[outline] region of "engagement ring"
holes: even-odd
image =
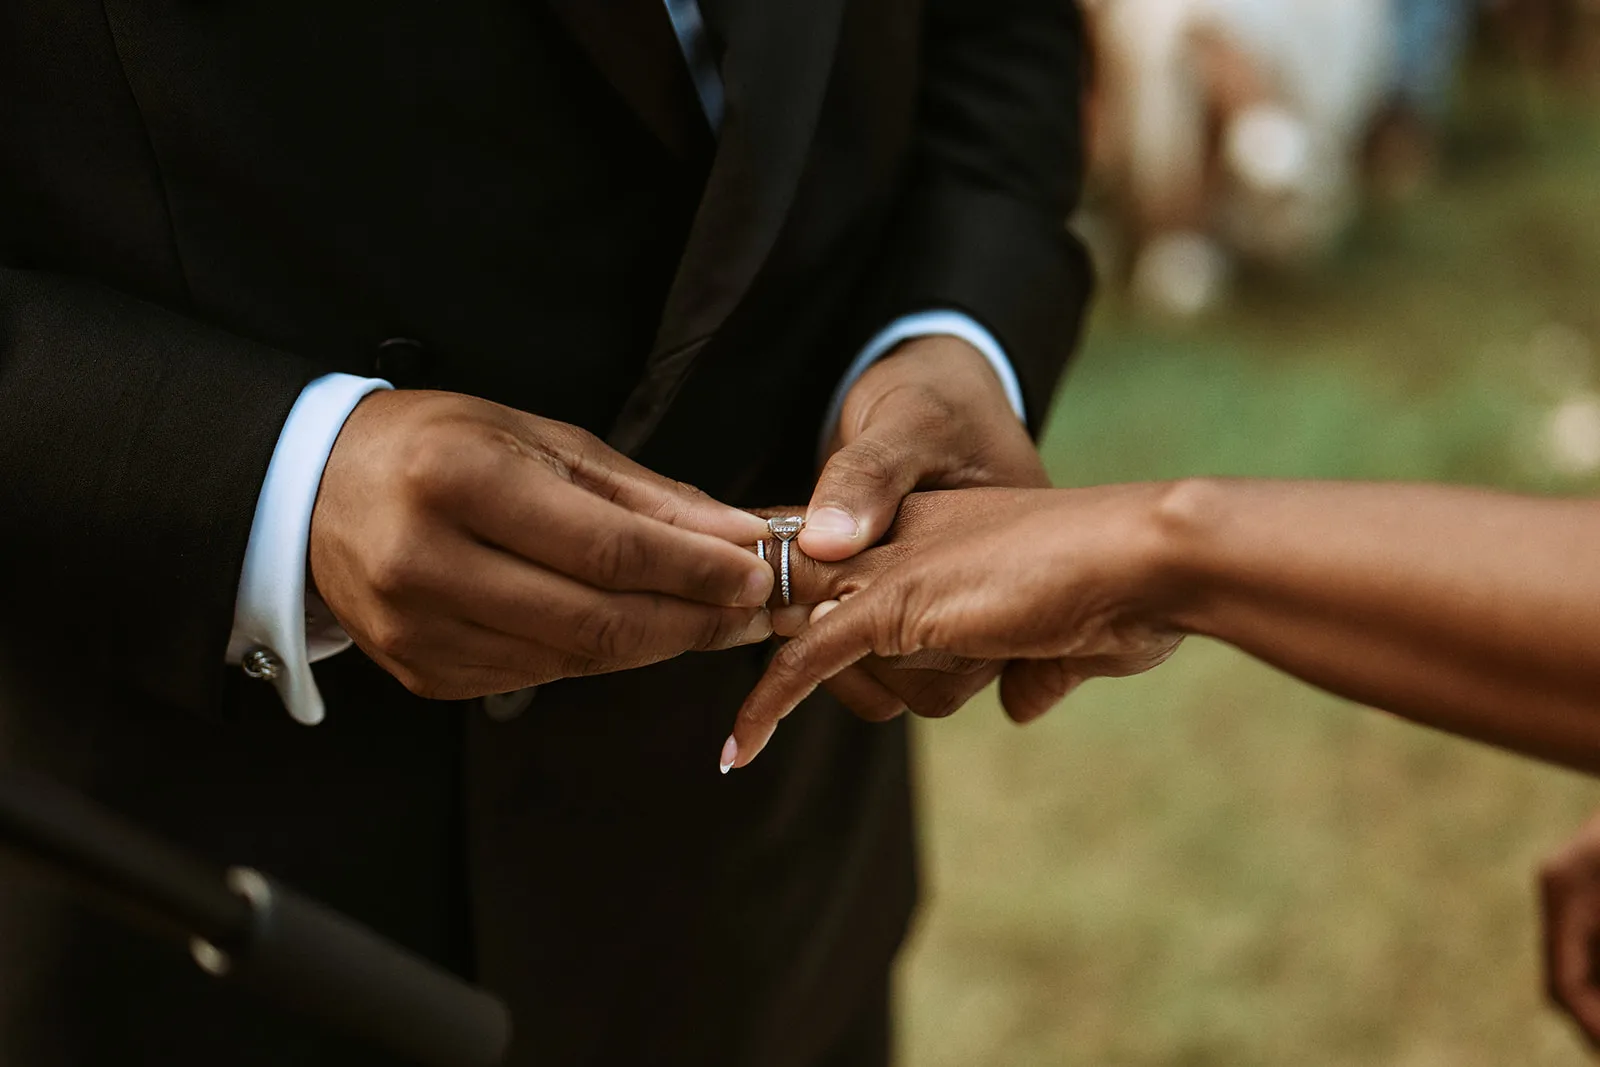
[[[767,519],[769,531],[780,544],[780,559],[779,576],[782,599],[785,606],[791,606],[791,584],[790,569],[791,553],[790,542],[804,529],[805,521],[803,516],[780,517]],[[762,560],[766,560],[765,540],[757,544],[758,554]]]

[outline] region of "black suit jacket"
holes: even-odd
[[[817,1064],[883,982],[915,897],[904,730],[860,725],[824,699],[795,717],[756,767],[723,780],[710,766],[736,705],[762,667],[757,651],[688,657],[650,670],[546,686],[515,722],[493,723],[474,705],[419,701],[354,651],[317,667],[330,718],[314,730],[293,725],[269,691],[221,665],[256,495],[286,412],[306,381],[334,369],[467,392],[591,428],[650,465],[737,503],[804,501],[823,404],[857,345],[898,314],[935,305],[970,312],[1007,346],[1035,421],[1043,416],[1078,327],[1089,276],[1062,223],[1078,193],[1081,26],[1069,0],[703,0],[728,89],[727,123],[713,142],[668,31],[625,0],[484,0],[334,4],[296,0],[0,0],[0,756],[53,774],[215,859],[265,868],[508,996],[516,1013],[518,1063]],[[7,866],[0,889],[0,1063],[13,1064],[381,1062],[201,979],[183,961],[94,919]]]

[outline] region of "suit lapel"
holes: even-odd
[[[712,134],[662,0],[548,0],[551,8],[566,25],[591,60],[646,125],[680,159],[703,166],[713,147]]]
[[[803,173],[832,69],[845,0],[701,0],[702,13],[725,47],[722,68],[728,105],[712,170],[642,379],[627,401],[610,439],[615,448],[634,453],[644,443],[696,362],[709,337],[719,329],[750,288],[782,229]]]

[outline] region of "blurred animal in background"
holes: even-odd
[[[1205,311],[1224,297],[1236,258],[1283,267],[1311,262],[1346,227],[1359,201],[1362,161],[1367,135],[1394,95],[1400,63],[1395,29],[1397,0],[1094,0],[1088,6],[1099,53],[1093,115],[1095,181],[1132,245],[1130,281],[1139,298],[1161,311],[1184,317]]]

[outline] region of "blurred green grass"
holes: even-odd
[[[987,697],[958,717],[918,729],[929,899],[901,971],[903,1055],[909,1067],[993,1065],[1549,1065],[1587,1063],[1578,1038],[1540,1002],[1534,866],[1600,803],[1600,783],[1421,730],[1317,694],[1220,646],[1192,643],[1169,666],[1138,681],[1094,683],[1037,726],[1011,728]],[[1142,322],[1108,296],[1056,409],[1044,449],[1059,484],[1214,474],[1450,480],[1541,492],[1592,493],[1600,480],[1564,473],[1548,457],[1544,424],[1557,403],[1600,384],[1600,108],[1502,93],[1473,105],[1440,185],[1417,203],[1377,211],[1316,275],[1247,280],[1245,294],[1224,317],[1187,329]]]

